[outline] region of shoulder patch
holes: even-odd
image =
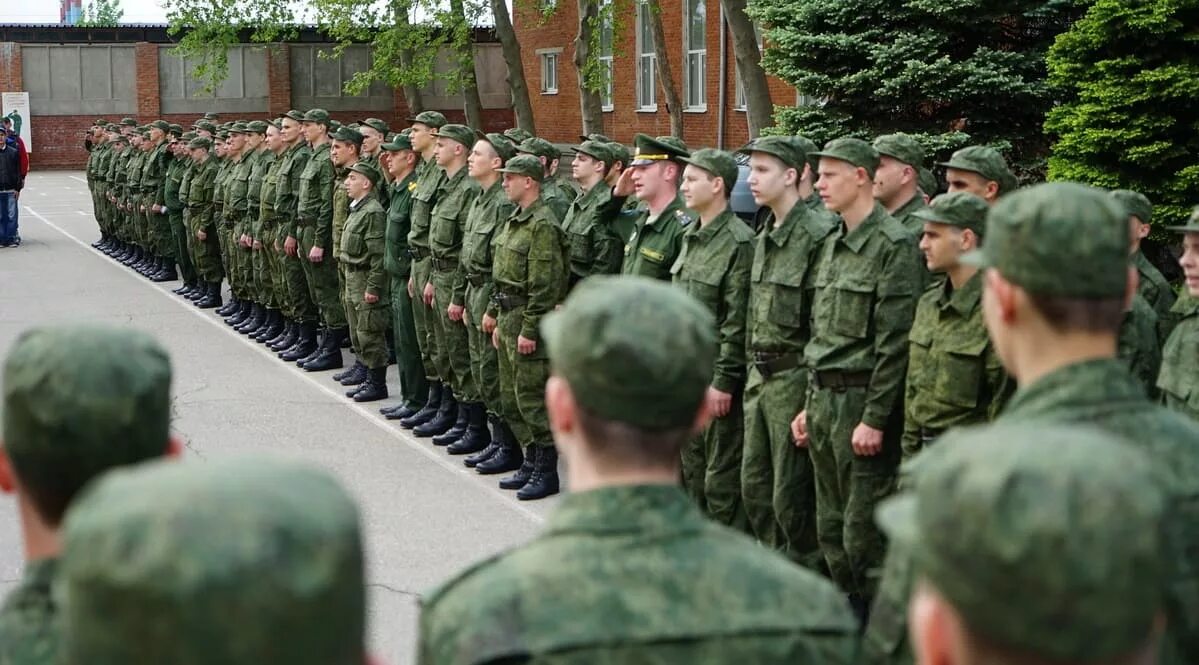
[[[693,218],[685,212],[681,210],[677,210],[676,214],[681,225],[686,226],[690,224],[693,220]]]
[[[664,254],[647,247],[642,247],[639,251],[642,256],[655,263],[662,263],[666,258]]]
[[[407,188],[409,192],[414,192],[417,188],[417,183],[414,179],[413,181],[409,182]]]

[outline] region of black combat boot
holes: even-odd
[[[533,473],[526,484],[517,493],[517,498],[523,501],[540,499],[559,493],[559,478],[557,468],[558,455],[555,447],[552,445],[536,447],[536,460]]]
[[[454,422],[450,429],[439,435],[433,437],[432,441],[435,446],[448,446],[460,440],[467,430],[470,419],[469,403],[460,401],[457,406],[457,410]]]
[[[448,453],[454,455],[472,454],[483,450],[489,446],[491,440],[487,427],[488,423],[486,409],[482,402],[468,403],[468,426],[463,436],[447,448]]]
[[[253,316],[255,310],[256,304],[248,300],[241,300],[238,310],[225,319],[225,323],[231,327],[235,328],[249,319]]]
[[[250,314],[240,323],[233,326],[238,333],[245,334],[261,325],[265,314],[264,309],[257,303],[251,302],[250,307]]]
[[[440,406],[435,416],[426,422],[413,428],[413,435],[420,437],[433,437],[444,433],[450,429],[455,422],[457,413],[457,401],[451,390],[447,387],[443,387]]]
[[[177,288],[172,290],[172,293],[178,295],[183,296],[190,291],[194,287],[193,283],[186,281]]]
[[[401,420],[417,413],[422,408],[421,405],[415,405],[405,402],[392,407],[386,407],[379,411],[389,420]]]
[[[279,332],[273,337],[264,342],[267,347],[273,351],[278,351],[291,345],[294,341],[297,329],[297,325],[295,322],[285,318],[280,314],[280,324]],[[289,335],[292,341],[288,342]],[[286,346],[282,346],[286,342]]]
[[[361,384],[365,379],[365,373],[366,369],[360,360],[356,359],[353,365],[345,371],[334,374],[331,378],[335,381],[347,386]],[[343,380],[353,378],[357,379],[349,383],[345,383]]]
[[[284,322],[281,313],[276,309],[267,309],[267,316],[264,325],[253,335],[253,339],[258,342],[263,343],[280,335],[284,328]]]
[[[162,282],[174,281],[178,279],[174,259],[166,257],[160,258],[159,269],[152,277],[152,281],[161,283]]]
[[[341,368],[345,365],[341,351],[341,340],[348,337],[348,329],[343,328],[327,329],[321,353],[314,358],[300,365],[305,370],[311,372],[324,371]]]
[[[216,314],[223,317],[227,317],[240,310],[241,302],[231,293],[228,303],[217,311]]]
[[[432,419],[439,410],[443,392],[444,392],[441,382],[431,380],[429,383],[429,388],[427,400],[423,407],[413,414],[400,420],[400,424],[402,428],[409,429],[425,423]]]
[[[329,329],[318,325],[317,332],[317,346],[306,355],[296,360],[297,366],[301,367],[308,362],[317,358],[323,351],[330,333]]]
[[[500,480],[499,487],[506,490],[518,490],[525,486],[531,478],[536,467],[537,459],[542,450],[542,448],[531,445],[527,447],[523,462],[514,474]]]
[[[490,442],[487,447],[475,454],[467,456],[463,462],[466,467],[474,468],[489,460],[505,446],[505,427],[503,422],[498,416],[488,415],[487,420],[491,427]]]
[[[378,368],[369,369],[367,373],[367,379],[353,396],[354,402],[367,402],[385,399],[389,396],[386,381],[386,366]]]
[[[199,308],[206,309],[218,308],[222,305],[221,288],[220,282],[212,282],[206,284],[206,293],[202,298],[195,301],[195,305]]]
[[[194,285],[192,290],[185,295],[186,298],[194,303],[208,295],[208,283],[200,281]]]
[[[118,258],[119,262],[124,265],[129,266],[140,257],[140,248],[130,243],[127,246],[126,251],[121,254]]]
[[[300,323],[295,343],[290,347],[279,353],[279,357],[284,361],[293,362],[313,353],[319,349],[317,342],[317,323],[308,321]]]
[[[270,312],[265,305],[259,304],[259,314],[256,318],[251,320],[252,326],[248,323],[243,325],[240,332],[253,339],[257,335],[266,329],[270,321]]]

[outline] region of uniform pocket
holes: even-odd
[[[784,327],[799,328],[806,326],[805,315],[805,294],[802,286],[803,280],[803,275],[780,274],[768,276],[766,280],[771,291],[771,299],[768,317],[771,322]]]
[[[366,253],[366,241],[362,234],[354,232],[344,235],[342,240],[344,253],[351,258],[357,258]]]
[[[984,375],[984,362],[983,355],[987,342],[981,340],[946,349],[938,364],[936,380],[936,391],[941,400],[950,405],[967,408],[977,407],[980,388]]]
[[[451,247],[457,245],[459,240],[459,236],[458,221],[456,217],[440,214],[433,216],[430,231],[430,237],[432,242],[444,247]]]
[[[868,337],[874,297],[873,285],[854,283],[842,284],[827,287],[834,291],[830,294],[834,299],[831,327],[838,335],[859,339]]]
[[[569,256],[571,260],[585,263],[589,263],[592,259],[594,254],[594,248],[592,234],[589,232],[576,232],[572,231],[567,234],[570,250]]]
[[[681,276],[687,291],[697,300],[703,304],[714,314],[719,314],[721,309],[721,279],[722,275],[718,274],[711,275],[707,274],[693,274],[689,272]]]

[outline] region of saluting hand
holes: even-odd
[[[633,170],[630,168],[625,168],[622,173],[613,189],[613,196],[629,196],[633,194],[634,190],[634,186],[632,178]]]

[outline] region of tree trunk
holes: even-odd
[[[499,39],[504,60],[507,67],[507,78],[511,93],[516,125],[536,135],[535,123],[527,81],[524,72],[521,50],[505,0],[490,0],[494,19],[495,31]]]
[[[662,11],[659,0],[649,0],[651,21],[651,27],[654,35],[656,62],[659,78],[659,83],[665,93],[667,109],[670,118],[671,134],[680,139],[684,139],[683,124],[683,103],[674,78],[670,62],[669,51],[667,47],[661,15]]]
[[[467,125],[473,128],[483,129],[483,111],[478,89],[475,65],[472,28],[467,16],[464,0],[451,0],[451,7],[456,21],[460,21],[466,36],[454,45],[458,52],[458,59],[461,70],[462,91],[464,100],[464,110]]]
[[[753,139],[758,137],[762,129],[773,125],[773,103],[771,99],[765,72],[760,63],[761,57],[757,36],[752,21],[746,14],[747,0],[722,0],[732,40],[735,61],[744,90],[746,102],[746,116],[749,137]]]
[[[582,134],[603,133],[602,100],[599,93],[589,86],[586,75],[592,58],[591,49],[599,14],[599,0],[578,0],[578,30],[574,43],[575,48],[574,61],[577,78],[581,106]]]
[[[413,84],[403,84],[402,90],[410,115],[414,116],[425,110],[423,104],[423,99],[420,87]],[[408,13],[409,3],[404,0],[395,0],[392,5],[395,23],[398,29],[405,34],[412,29]],[[413,63],[411,50],[403,49],[399,55],[400,66],[407,71],[412,67]],[[403,121],[407,119],[399,119]]]

